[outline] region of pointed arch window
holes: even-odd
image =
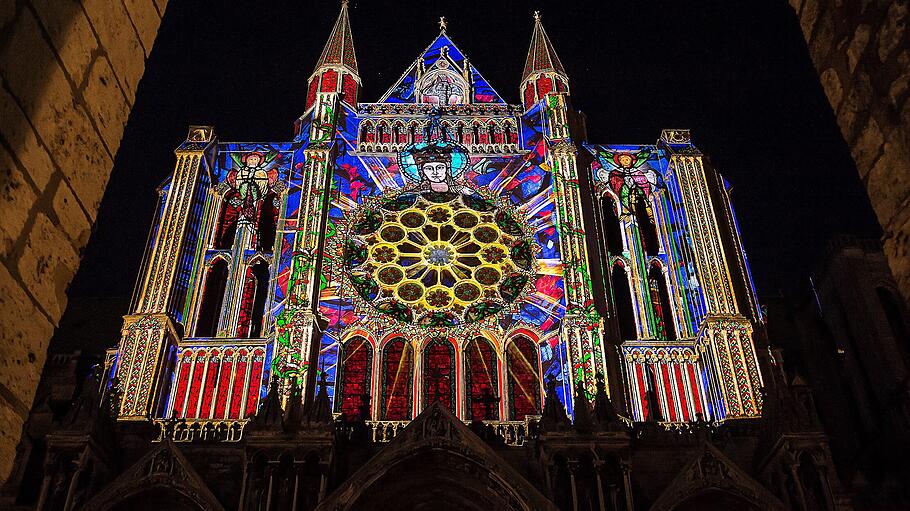
[[[244,338],[257,338],[261,336],[265,313],[265,304],[268,292],[269,271],[267,263],[259,261],[247,269],[243,290],[237,330],[237,337]]]
[[[488,135],[488,139],[489,143],[494,143],[498,142],[497,137],[497,131],[496,127],[494,123],[490,122],[487,127]]]
[[[408,130],[408,139],[409,143],[416,143],[419,141],[416,139],[417,131],[417,125],[413,123],[409,125]]]
[[[342,346],[341,356],[340,373],[337,379],[340,385],[339,394],[340,411],[346,420],[369,420],[371,416],[371,408],[370,404],[373,349],[369,341],[360,335],[351,339]]]
[[[601,200],[601,206],[603,218],[603,226],[605,233],[608,254],[614,256],[621,255],[624,250],[624,245],[622,235],[621,226],[618,213],[618,203],[607,193]]]
[[[489,341],[480,336],[468,342],[464,353],[466,369],[465,395],[467,400],[467,415],[470,420],[497,420],[499,416],[499,402],[497,360],[497,355]]]
[[[508,389],[511,420],[522,420],[528,415],[538,415],[540,407],[540,364],[536,346],[531,340],[523,336],[517,336],[507,347]]]
[[[625,268],[620,262],[613,266],[612,275],[612,287],[614,299],[614,305],[618,322],[619,330],[622,341],[637,339],[636,328],[632,298],[627,274]]]
[[[344,100],[351,105],[357,105],[357,83],[349,74],[345,73],[342,80],[342,87]]]
[[[361,140],[366,143],[371,143],[375,141],[375,137],[374,126],[370,121],[364,123],[361,133]]]
[[[218,249],[228,249],[232,248],[236,234],[237,224],[240,214],[240,202],[235,191],[225,195],[221,205],[221,210],[218,225],[215,232],[215,238],[213,244],[213,248]]]
[[[504,131],[505,135],[504,138],[506,143],[512,144],[517,143],[517,138],[516,133],[514,127],[510,121],[505,124]]]
[[[653,217],[646,201],[648,200],[643,194],[639,194],[635,202],[635,214],[638,226],[642,244],[646,254],[650,256],[654,256],[658,254],[659,246],[657,232]]]
[[[534,86],[532,82],[528,82],[525,87],[524,96],[524,101],[526,109],[531,107],[534,103]]]
[[[389,342],[384,348],[382,366],[383,375],[382,380],[381,415],[384,420],[409,420],[411,416],[413,374],[413,350],[409,342],[400,337]]]
[[[549,77],[541,75],[537,80],[537,89],[538,97],[543,98],[547,94],[553,90],[553,85],[552,81]]]
[[[274,249],[277,230],[278,209],[276,205],[277,197],[273,194],[268,194],[259,205],[259,211],[256,235],[256,249],[262,252],[271,253]]]
[[[649,296],[654,314],[657,332],[655,332],[656,336],[661,340],[676,341],[676,333],[675,329],[667,284],[661,266],[656,262],[652,262],[648,275]]]
[[[335,92],[337,89],[337,80],[338,76],[336,71],[332,70],[328,70],[323,73],[322,77],[322,81],[321,92]]]
[[[424,408],[428,407],[435,402],[439,402],[447,409],[454,412],[455,408],[455,353],[453,344],[445,338],[437,338],[430,341],[424,349],[423,358],[423,380]]]
[[[479,125],[475,124],[472,127],[472,137],[471,142],[472,144],[476,144],[481,143],[480,138],[480,129]]]
[[[228,273],[227,261],[219,258],[207,269],[202,297],[196,324],[195,337],[214,337],[217,331],[222,308]]]

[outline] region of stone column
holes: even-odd
[[[46,357],[47,346],[67,304],[66,290],[79,265],[81,251],[88,241],[145,65],[153,44],[168,0],[138,0],[125,2],[24,0],[5,2],[0,10],[0,165],[4,185],[0,191],[0,294],[6,315],[0,330],[0,344],[3,348],[0,366],[0,481],[6,478],[12,465],[23,422],[27,416]]]
[[[568,106],[564,95],[555,94],[546,96],[547,116],[551,143],[548,162],[553,173],[553,199],[556,212],[555,219],[559,236],[566,300],[566,316],[561,327],[560,336],[567,345],[572,374],[571,381],[582,380],[589,395],[596,393],[596,377],[597,373],[608,374],[603,343],[603,320],[595,309],[590,269],[591,265],[585,240],[586,228],[583,214],[576,159],[577,151],[569,138],[568,124],[566,120]]]
[[[831,0],[789,0],[799,19],[799,24],[808,45],[809,54],[814,64],[843,136],[848,145],[884,233],[883,240],[884,250],[904,299],[910,299],[910,209],[906,206],[910,197],[910,181],[906,178],[910,164],[910,39],[906,29],[910,7],[905,1],[857,2],[842,2]]]
[[[687,132],[684,139],[676,132],[665,130],[661,138],[666,142],[674,144],[670,157],[671,164],[677,175],[684,206],[692,233],[692,247],[707,306],[707,310],[698,344],[702,364],[708,367],[713,381],[707,390],[712,400],[724,410],[726,418],[758,417],[761,413],[761,397],[759,392],[762,382],[752,335],[752,325],[743,314],[742,307],[749,308],[749,303],[740,303],[747,297],[737,296],[730,265],[735,263],[737,255],[728,251],[740,249],[723,245],[719,207],[712,198],[711,183],[716,181],[708,178],[708,173],[713,171],[705,166],[701,155],[689,142]]]
[[[201,200],[200,187],[205,186],[201,173],[207,172],[208,156],[216,144],[212,127],[191,126],[186,141],[176,150],[177,162],[160,218],[156,238],[152,241],[137,293],[137,302],[132,313],[124,318],[124,324],[117,354],[117,375],[122,386],[119,420],[145,420],[157,411],[167,349],[178,342],[182,333],[171,316],[175,293],[175,280],[189,229],[188,220],[195,201]]]

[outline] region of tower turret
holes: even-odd
[[[315,102],[319,93],[338,93],[342,95],[342,100],[352,106],[356,106],[358,93],[361,83],[353,43],[348,12],[348,0],[343,0],[340,12],[329,38],[308,82],[306,110],[310,109]]]
[[[530,46],[523,72],[520,91],[525,109],[528,109],[551,92],[564,93],[569,94],[569,80],[564,68],[552,44],[543,27],[539,11],[534,11],[534,17],[535,23]]]

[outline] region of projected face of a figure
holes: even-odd
[[[447,165],[443,162],[427,162],[422,165],[422,171],[427,180],[433,183],[440,183],[445,182],[447,171]]]

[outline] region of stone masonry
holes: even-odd
[[[890,266],[905,299],[910,299],[910,176],[910,47],[906,26],[908,21],[908,0],[887,0],[790,0],[791,6],[796,10],[811,58],[820,76],[821,83],[833,109],[843,136],[849,145],[858,170],[884,232],[883,245]]]
[[[0,481],[9,473],[23,423],[31,406],[50,340],[67,304],[66,290],[78,267],[82,250],[88,240],[137,90],[168,0],[12,0],[0,2],[0,212],[0,311]]]

